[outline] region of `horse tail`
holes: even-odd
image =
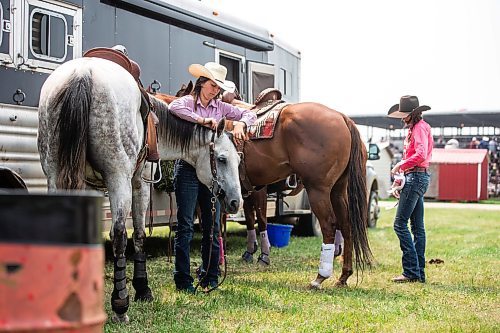
[[[57,121],[55,131],[58,141],[57,161],[58,175],[56,182],[57,188],[68,189],[83,189],[85,184],[85,170],[89,125],[89,118],[91,103],[92,87],[93,87],[90,70],[83,72],[74,72],[55,97],[50,108],[52,110],[60,109],[59,115]]]
[[[359,132],[353,121],[346,117],[346,122],[351,134],[351,144],[350,159],[348,167],[348,175],[349,179],[348,186],[348,207],[351,224],[351,232],[355,257],[356,269],[364,270],[365,266],[370,266],[373,259],[373,256],[369,244],[367,234],[367,219],[368,205],[366,191],[366,149]]]

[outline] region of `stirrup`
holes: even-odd
[[[155,163],[157,166],[157,170],[159,170],[159,175],[158,179],[148,179],[144,177],[143,176],[143,172],[145,167],[147,163],[147,160],[145,160],[141,170],[141,177],[143,181],[149,184],[155,184],[162,180],[162,173],[160,164],[160,160],[156,161],[151,161],[152,167],[153,167]]]
[[[298,183],[296,174],[289,175],[286,179],[285,183],[288,188],[293,189],[297,188],[297,185]]]

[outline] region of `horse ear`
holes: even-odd
[[[220,137],[220,136],[223,132],[225,128],[226,119],[225,117],[221,119],[218,124],[216,132],[217,132],[217,136]]]
[[[194,86],[192,81],[190,80],[187,86],[185,92],[186,90],[187,94],[190,94],[193,90]]]

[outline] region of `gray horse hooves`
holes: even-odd
[[[261,253],[258,258],[258,259],[257,263],[265,267],[269,266],[271,262],[270,259],[269,255],[264,253]]]
[[[113,323],[121,323],[128,324],[130,320],[127,314],[119,314],[113,313],[112,317],[111,319]]]
[[[247,251],[245,251],[242,256],[241,258],[242,260],[243,261],[247,263],[253,263],[253,254]]]

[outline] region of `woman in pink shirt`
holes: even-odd
[[[404,143],[403,159],[391,170],[391,174],[404,173],[405,177],[405,184],[400,194],[399,203],[394,223],[394,229],[399,239],[402,252],[402,264],[403,270],[402,274],[392,279],[393,282],[399,283],[420,281],[425,283],[425,257],[426,237],[424,223],[424,195],[429,185],[430,177],[428,169],[433,147],[433,139],[430,125],[422,119],[422,112],[431,109],[427,106],[419,106],[418,97],[406,95],[401,97],[400,102],[389,109],[388,116],[394,118],[401,118],[408,130]],[[408,228],[408,220],[410,220],[411,232]]]
[[[193,219],[197,202],[199,203],[201,211],[202,237],[202,264],[199,272],[200,286],[206,290],[216,288],[218,284],[219,245],[219,219],[220,204],[216,199],[216,220],[214,226],[214,233],[211,238],[210,232],[212,228],[212,192],[198,180],[195,168],[184,161],[180,160],[176,163],[174,184],[177,206],[177,228],[175,236],[175,258],[174,281],[178,290],[194,293],[193,278],[190,273],[190,245],[193,235]],[[223,117],[234,121],[233,136],[238,143],[246,139],[245,129],[256,121],[255,113],[248,110],[237,108],[218,99],[221,89],[233,92],[235,87],[234,83],[225,80],[227,71],[226,67],[210,61],[204,65],[194,64],[189,67],[189,73],[198,78],[192,94],[180,98],[169,104],[169,110],[179,117],[216,130],[217,124]]]

